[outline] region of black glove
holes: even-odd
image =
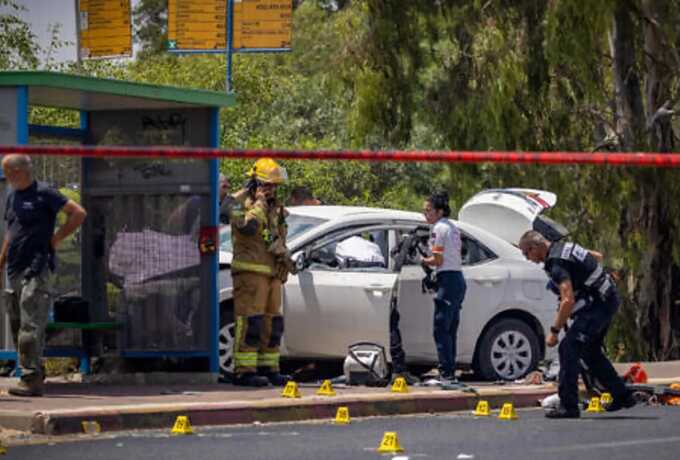
[[[257,187],[257,181],[254,177],[250,177],[245,183],[243,187],[247,190],[249,194],[254,195]]]

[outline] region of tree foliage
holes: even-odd
[[[13,0],[0,0],[0,44],[0,69],[35,68],[39,65],[39,54],[40,48],[36,41],[36,37],[31,30],[30,26],[20,18],[19,12],[27,9]]]
[[[166,48],[167,36],[167,22],[168,0],[140,0],[137,4],[133,11],[134,25],[135,26],[134,35],[142,49],[138,53],[137,58],[142,60],[152,55],[164,52]]]
[[[238,105],[221,112],[222,148],[346,149],[432,149],[609,151],[613,150],[668,152],[674,150],[678,128],[674,113],[680,85],[680,5],[662,0],[453,0],[396,2],[389,0],[295,1],[293,52],[283,54],[234,56],[233,81]],[[308,185],[324,202],[419,209],[423,197],[435,188],[448,188],[455,208],[482,188],[516,186],[547,189],[558,193],[559,203],[551,216],[565,223],[577,241],[606,253],[608,264],[620,270],[625,301],[610,340],[626,344],[627,358],[680,358],[680,269],[680,244],[674,236],[680,222],[680,211],[673,204],[680,193],[675,170],[578,166],[541,166],[287,161],[292,185]],[[69,71],[128,80],[224,91],[224,56],[177,56],[161,53],[165,0],[143,0],[135,12],[145,53],[129,64],[89,62]],[[223,161],[221,169],[238,185],[248,164],[242,161]],[[31,48],[14,46],[14,57]],[[57,117],[43,111],[35,117]]]

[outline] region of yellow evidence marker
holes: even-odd
[[[591,413],[600,413],[605,412],[605,409],[602,407],[601,402],[599,397],[592,397],[586,410],[586,412]]]
[[[187,416],[178,416],[175,422],[171,432],[172,435],[185,435],[194,434],[189,420]]]
[[[100,433],[101,432],[101,428],[100,424],[96,421],[82,421],[81,424],[84,433],[89,434],[93,434],[95,435]]]
[[[611,394],[607,392],[604,392],[600,397],[600,402],[602,406],[605,406],[612,403],[613,402],[613,398]]]
[[[317,395],[326,396],[334,396],[337,394],[336,393],[333,389],[330,380],[324,380],[321,386],[317,391],[316,393]]]
[[[391,388],[391,391],[397,393],[408,393],[408,387],[406,382],[404,378],[403,377],[400,377],[396,378]]]
[[[385,432],[382,440],[380,445],[377,449],[379,453],[397,453],[404,452],[404,449],[400,446],[396,432]]]
[[[473,415],[478,416],[490,416],[490,410],[488,401],[482,400],[480,400],[477,404],[475,411],[474,410]]]
[[[336,424],[348,424],[350,423],[350,419],[348,407],[344,406],[340,406],[342,407],[338,407],[336,414],[335,421]]]
[[[297,383],[293,381],[288,381],[281,395],[282,397],[289,398],[300,398],[301,396]]]
[[[498,419],[505,420],[517,420],[518,418],[515,411],[512,403],[505,403],[502,407]]]

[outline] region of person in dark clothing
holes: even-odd
[[[559,346],[560,371],[558,392],[561,406],[545,415],[549,418],[580,418],[578,394],[578,377],[581,370],[579,363],[582,359],[592,374],[613,395],[613,401],[607,408],[608,412],[633,407],[636,401],[627,389],[623,380],[616,372],[602,350],[603,341],[620,303],[618,292],[613,281],[601,265],[602,255],[596,252],[587,250],[572,242],[550,242],[538,232],[532,230],[525,233],[520,239],[519,246],[524,256],[534,263],[544,263],[544,268],[549,277],[559,288],[560,306],[555,320],[546,339],[546,346],[551,347],[557,346],[559,333],[572,316],[573,322]],[[588,294],[593,301],[576,303],[576,299]]]
[[[307,187],[303,186],[298,186],[293,189],[287,202],[287,206],[311,206],[320,205],[321,201],[314,197],[311,191]]]
[[[21,377],[19,384],[10,388],[8,393],[18,396],[41,396],[43,392],[43,372],[40,360],[42,355],[48,318],[48,271],[55,270],[54,255],[59,244],[82,224],[86,215],[85,210],[79,205],[43,183],[34,181],[30,156],[12,154],[4,157],[2,161],[3,172],[12,190],[8,193],[5,211],[6,233],[0,254],[0,271],[6,267],[10,286],[5,292],[12,332],[18,352]],[[68,216],[66,222],[55,232],[56,217],[60,210]]]

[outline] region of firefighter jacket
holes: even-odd
[[[254,200],[248,197],[243,204],[235,205],[231,211],[231,218],[233,249],[232,273],[245,272],[251,272],[278,277],[281,270],[282,258],[287,255],[286,242],[287,227],[285,222],[286,212],[283,207],[278,201],[268,204],[263,200]]]

